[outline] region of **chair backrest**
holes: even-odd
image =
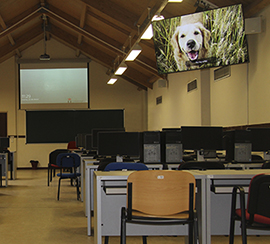
[[[67,146],[67,149],[71,150],[74,149],[78,149],[77,145],[76,147],[76,142],[74,141],[70,141]]]
[[[62,153],[58,155],[57,158],[56,162],[57,166],[65,168],[76,168],[80,166],[80,156],[78,154],[74,153]]]
[[[250,214],[257,214],[270,218],[270,210],[269,206],[270,198],[270,174],[258,174],[252,178],[251,183],[250,181],[247,209]]]
[[[104,171],[108,171],[125,170],[148,170],[148,168],[145,164],[141,163],[127,162],[111,162],[113,163],[109,163],[105,168]]]
[[[190,207],[190,203],[189,199],[190,195],[190,183],[192,183],[193,193],[193,207],[195,202],[195,177],[188,172],[168,170],[149,170],[145,171],[136,171],[130,174],[128,178],[127,183],[132,183],[132,209],[146,214],[162,216],[168,215],[172,215],[186,211],[188,211]],[[127,198],[127,202],[129,202],[129,196],[128,194]]]
[[[220,161],[189,161],[179,165],[178,169],[180,170],[187,169],[185,170],[192,169],[204,170],[211,169],[225,169],[225,168],[224,164]]]
[[[67,153],[71,152],[67,149],[57,149],[53,151],[49,154],[49,164],[55,164],[56,166],[56,162],[57,156],[61,153]]]

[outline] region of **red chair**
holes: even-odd
[[[67,146],[67,149],[72,150],[76,150],[79,148],[76,146],[76,142],[74,141],[70,141]]]
[[[240,221],[241,225],[242,243],[245,244],[247,243],[247,229],[270,230],[270,210],[269,206],[270,198],[270,174],[258,174],[252,178],[249,187],[249,193],[247,203],[247,208],[245,208],[245,193],[243,187],[239,186],[235,186],[233,190],[232,197],[231,215],[230,226],[230,236],[229,243],[232,244],[234,243],[234,237],[235,221]],[[236,209],[236,205],[237,195],[241,196],[240,197],[240,208]]]

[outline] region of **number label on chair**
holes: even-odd
[[[158,174],[157,179],[164,179],[164,175],[159,175]]]

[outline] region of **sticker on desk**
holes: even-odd
[[[164,179],[164,175],[159,175],[158,174],[157,179]]]

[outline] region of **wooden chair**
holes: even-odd
[[[245,207],[245,193],[243,187],[239,186],[235,186],[233,190],[232,197],[231,215],[230,226],[230,234],[229,243],[232,244],[234,243],[234,237],[235,221],[241,221],[241,227],[242,243],[247,244],[247,229],[270,230],[270,210],[269,206],[270,198],[270,174],[258,174],[252,178],[249,187],[249,192],[247,204],[247,207]],[[237,195],[241,196],[240,197],[240,208],[236,209],[236,205]]]
[[[194,231],[194,227],[197,226],[195,214],[195,179],[193,175],[187,172],[166,170],[148,170],[144,171],[136,171],[130,174],[127,181],[128,192],[127,193],[127,207],[123,207],[121,210],[121,244],[126,244],[126,223],[142,224],[157,225],[188,224],[189,228],[189,244],[193,243]],[[146,238],[144,238],[144,243],[146,243]],[[197,239],[197,233],[195,235]]]

